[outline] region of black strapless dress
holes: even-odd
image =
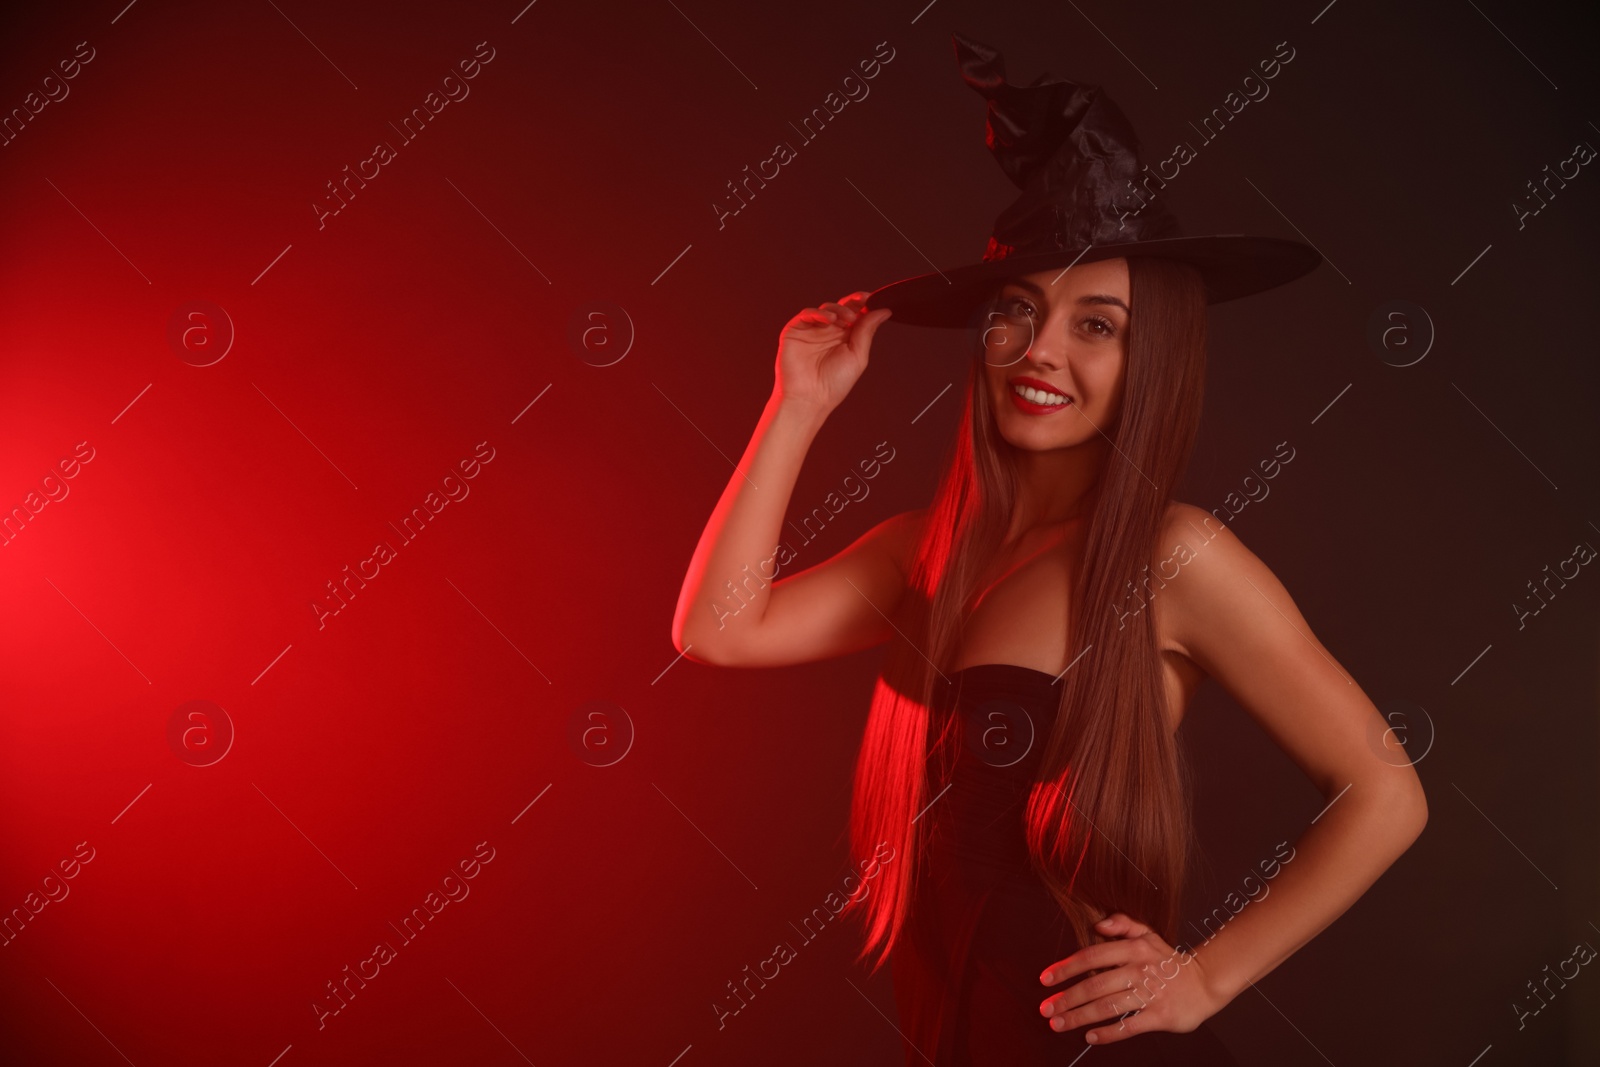
[[[1104,1045],[1087,1044],[1084,1034],[1096,1026],[1116,1025],[1113,1018],[1061,1033],[1038,1011],[1041,1000],[1069,986],[1044,987],[1038,977],[1045,968],[1080,949],[1058,905],[1028,864],[1023,821],[1026,800],[1057,712],[1059,692],[1051,675],[1011,664],[982,664],[955,672],[940,707],[954,709],[962,737],[949,779],[931,791],[936,798],[920,817],[933,820],[930,849],[917,873],[907,934],[892,952],[891,963],[907,1067],[982,1067],[1042,1064],[1099,1067],[1182,1064],[1202,1067],[1239,1067],[1225,1046],[1206,1023],[1190,1033],[1149,1032]]]

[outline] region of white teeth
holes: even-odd
[[[1013,390],[1034,404],[1045,406],[1063,405],[1069,402],[1066,396],[1059,394],[1044,392],[1030,386],[1015,383]]]

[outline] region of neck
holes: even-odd
[[[1015,454],[1018,489],[1012,524],[1007,536],[1008,543],[1037,528],[1061,525],[1084,517],[1092,500],[1094,490],[1110,449],[1102,438],[1075,446],[1045,451],[1017,450]]]

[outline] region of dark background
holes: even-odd
[[[10,515],[82,441],[94,455],[1,551],[1,910],[9,915],[83,842],[94,856],[0,951],[0,1059],[31,1064],[637,1063],[898,1063],[891,981],[852,964],[860,928],[831,926],[722,1029],[711,1006],[843,880],[850,775],[881,651],[781,670],[717,670],[677,658],[668,631],[687,560],[771,389],[777,330],[801,307],[976,257],[1012,190],[982,144],[983,104],[956,76],[951,30],[1002,48],[1015,82],[1048,72],[1107,86],[1158,160],[1181,138],[1199,148],[1167,193],[1188,230],[1305,236],[1328,262],[1290,287],[1215,309],[1202,440],[1180,499],[1221,509],[1285,440],[1296,455],[1231,525],[1284,582],[1320,638],[1381,708],[1403,717],[1432,812],[1424,835],[1355,907],[1212,1020],[1244,1064],[1578,1064],[1600,1057],[1600,974],[1588,966],[1519,1031],[1513,1005],[1580,943],[1597,945],[1596,576],[1589,566],[1519,630],[1527,583],[1599,538],[1593,164],[1519,229],[1513,205],[1542,170],[1599,141],[1592,22],[1572,7],[1492,3],[1179,5],[781,4],[185,4],[120,1],[6,11],[0,105],[9,114],[84,40],[95,56],[0,154],[0,508]],[[798,558],[816,564],[886,516],[927,503],[957,409],[962,337],[890,323],[874,346],[871,369],[815,442],[790,508],[808,514],[885,440],[895,458]],[[1187,719],[1206,865],[1190,913],[1209,911],[1325,801],[1221,690],[1206,685]],[[311,1005],[483,841],[494,859],[322,1029]],[[324,627],[310,605],[483,442],[495,458]],[[1394,299],[1422,307],[1438,336],[1422,361],[1399,368],[1366,340],[1375,312]],[[173,316],[194,299],[223,307],[237,335],[225,358],[203,367],[168,341]],[[1286,40],[1296,56],[1211,144],[1190,128]],[[895,57],[811,144],[790,130],[883,41]],[[485,40],[495,56],[409,145],[389,130]],[[720,231],[711,204],[781,139],[799,155]],[[383,138],[399,155],[319,230],[311,203]],[[612,348],[577,347],[570,332],[590,301],[608,301]],[[193,700],[214,704],[201,733],[174,743],[168,725]]]

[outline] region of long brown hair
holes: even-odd
[[[1081,946],[1094,943],[1093,922],[1113,911],[1126,911],[1174,944],[1192,844],[1188,767],[1170,729],[1153,612],[1122,610],[1142,569],[1150,562],[1164,514],[1189,460],[1199,423],[1205,367],[1206,313],[1202,279],[1188,264],[1152,257],[1129,257],[1130,316],[1122,402],[1112,425],[1100,428],[1115,445],[1089,494],[1085,551],[1072,588],[1061,702],[1026,808],[1025,834],[1034,867],[1059,902]],[[946,753],[952,713],[933,714],[935,687],[949,684],[937,666],[949,667],[977,584],[1003,543],[1017,498],[1014,448],[999,435],[986,391],[984,361],[975,350],[960,419],[918,544],[884,666],[875,686],[855,773],[850,829],[852,857],[864,865],[884,841],[895,849],[873,892],[846,904],[865,908],[866,941],[857,962],[878,951],[871,971],[881,968],[904,928],[935,793],[929,778],[930,753]]]

